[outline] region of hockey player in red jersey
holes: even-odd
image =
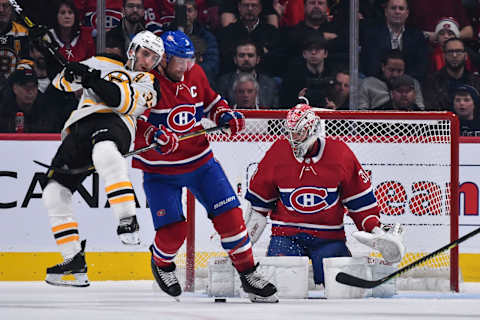
[[[222,246],[228,254],[240,275],[243,288],[253,302],[277,302],[275,286],[264,280],[256,270],[249,237],[245,226],[239,201],[219,163],[215,159],[205,134],[179,141],[176,135],[198,131],[203,129],[200,119],[207,117],[218,125],[228,124],[227,134],[234,135],[244,128],[244,117],[241,113],[231,110],[225,100],[218,94],[212,90],[201,67],[194,63],[194,48],[189,38],[182,31],[167,31],[162,36],[165,48],[165,57],[158,69],[158,73],[154,73],[160,84],[161,98],[155,107],[144,114],[144,121],[139,121],[135,144],[135,148],[140,148],[155,142],[159,144],[160,148],[136,155],[133,159],[133,167],[144,170],[144,189],[150,208],[156,233],[151,250],[152,254],[151,265],[153,274],[161,289],[170,295],[175,297],[181,294],[181,288],[175,275],[176,266],[173,261],[187,234],[187,222],[182,210],[181,196],[183,187],[187,187],[205,207],[216,231],[220,236]],[[169,139],[159,142],[157,137],[166,135]]]
[[[250,182],[245,198],[250,201],[251,207],[247,220],[247,227],[252,243],[256,242],[262,233],[267,223],[266,218],[269,214],[272,224],[272,234],[267,255],[272,256],[308,256],[312,261],[315,284],[323,284],[324,280],[322,259],[329,257],[351,256],[345,242],[345,235],[343,222],[346,211],[353,220],[358,230],[354,235],[359,241],[380,251],[387,262],[400,262],[404,252],[399,227],[392,228],[390,232],[380,223],[378,206],[367,174],[349,147],[342,141],[322,136],[320,119],[308,105],[298,104],[288,112],[286,123],[287,138],[276,141],[265,154]]]
[[[124,244],[135,245],[139,244],[139,227],[135,213],[135,202],[134,191],[128,175],[128,164],[122,155],[128,151],[135,135],[136,118],[157,103],[157,91],[154,76],[148,72],[159,63],[164,53],[162,40],[149,31],[142,31],[133,38],[127,53],[128,60],[125,65],[114,56],[105,55],[92,57],[80,63],[76,62],[68,63],[52,82],[57,89],[69,92],[83,89],[78,107],[67,120],[62,131],[62,142],[52,161],[52,166],[47,173],[47,184],[43,191],[43,201],[48,213],[51,229],[56,242],[64,258],[63,262],[47,269],[46,282],[53,285],[75,286],[82,287],[88,286],[87,267],[84,254],[85,240],[80,241],[78,225],[73,213],[72,196],[82,182],[92,171],[74,174],[63,171],[93,165],[104,183],[109,203],[118,221],[117,234]],[[75,280],[63,280],[62,277],[73,273]]]

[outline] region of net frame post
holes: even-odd
[[[455,114],[451,112],[398,112],[346,111],[337,111],[324,109],[315,112],[323,119],[344,119],[393,120],[397,119],[424,120],[445,120],[450,122],[450,198],[450,239],[452,242],[458,239],[459,235],[459,189],[459,121]],[[191,197],[192,205],[188,204],[189,237],[187,237],[187,287],[194,291],[195,257],[195,221],[194,217],[195,205],[195,200],[192,194]],[[459,252],[458,247],[450,249],[450,288],[452,291],[459,292]],[[286,119],[287,110],[239,110],[244,114],[246,118],[257,119]],[[189,264],[194,269],[189,271]],[[193,213],[189,212],[193,209]]]

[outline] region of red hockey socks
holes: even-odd
[[[247,232],[241,209],[237,207],[221,214],[213,218],[212,221],[215,229],[221,237],[221,244],[222,246],[228,254],[237,271],[241,272],[250,269],[254,267],[254,262],[251,243]]]
[[[160,267],[166,267],[170,265],[175,258],[178,251],[182,245],[186,237],[187,233],[187,221],[182,221],[159,228],[156,232],[152,250],[153,258],[156,265]]]

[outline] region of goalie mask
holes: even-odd
[[[127,56],[129,64],[132,70],[135,66],[137,49],[140,47],[148,49],[156,53],[158,57],[155,61],[152,69],[156,67],[161,61],[165,51],[162,39],[149,31],[142,31],[137,33],[130,43],[127,52]]]
[[[304,156],[319,136],[320,130],[320,118],[316,116],[313,110],[309,105],[303,104],[298,104],[288,112],[285,125],[287,134],[287,138],[292,148],[295,157],[300,158],[304,157]]]

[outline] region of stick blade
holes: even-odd
[[[356,287],[368,289],[373,288],[383,283],[383,281],[381,280],[366,280],[343,272],[339,272],[336,276],[336,281],[343,284]]]

